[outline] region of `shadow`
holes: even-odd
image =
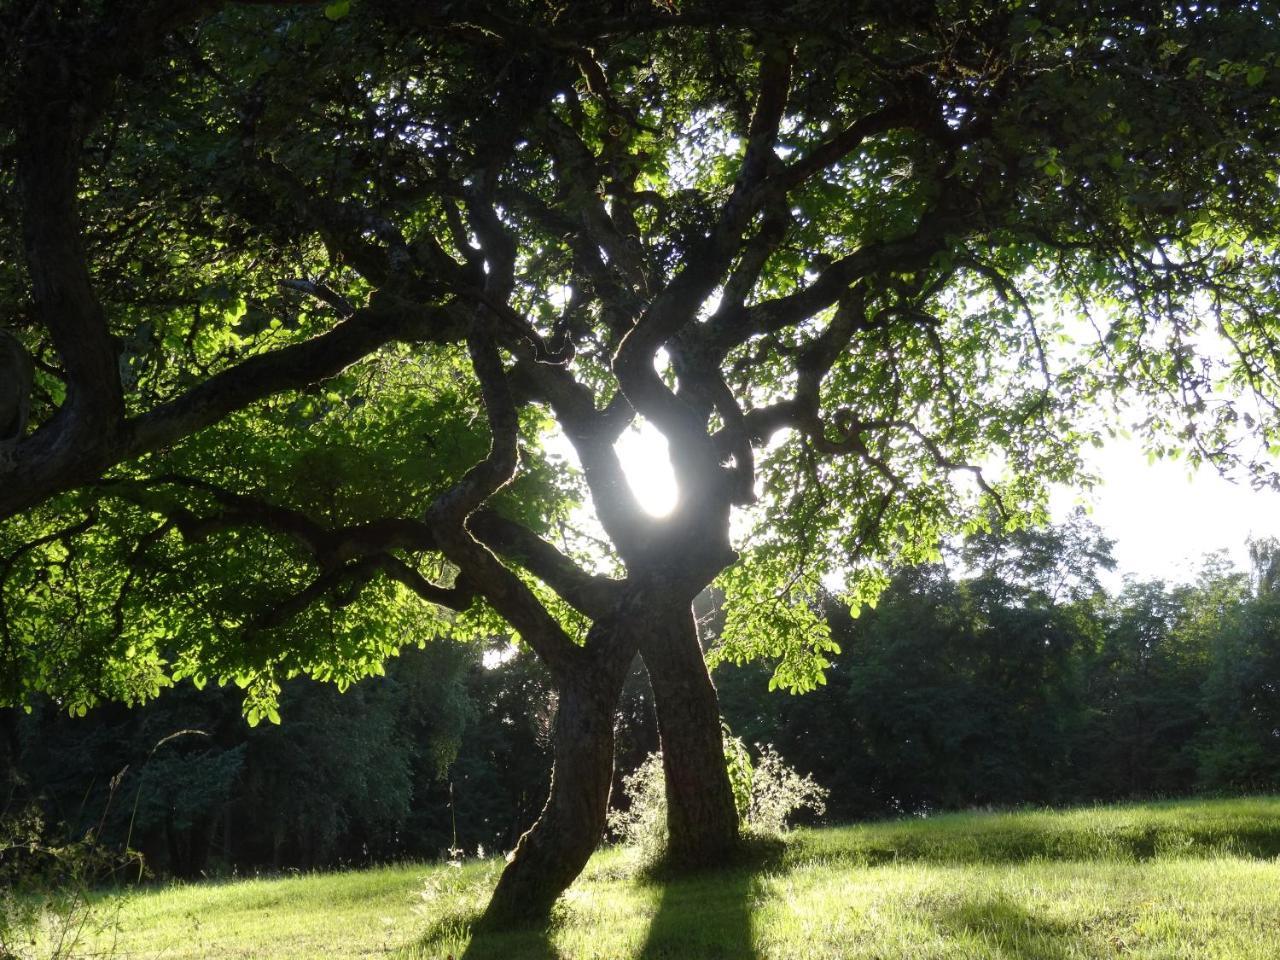
[[[661,887],[661,896],[645,942],[638,955],[639,960],[721,960],[750,960],[759,956],[752,932],[751,915],[756,886],[755,877],[780,861],[784,847],[780,841],[747,839],[734,864],[729,867],[701,872],[670,873],[659,867],[652,872],[649,882]]]
[[[469,909],[445,914],[436,918],[414,941],[402,947],[396,955],[403,960],[417,960],[428,957],[446,957],[459,960],[562,960],[552,942],[555,920],[543,926],[497,931],[478,929],[479,910]]]
[[[658,908],[651,922],[646,940],[637,957],[641,960],[685,960],[692,957],[701,960],[750,960],[758,955],[754,948],[750,918],[750,900],[753,884],[753,875],[742,870],[735,870],[699,880],[696,876],[669,880],[663,884]]]
[[[560,955],[552,943],[551,936],[554,929],[554,924],[542,927],[500,932],[477,930],[458,960],[560,960]]]
[[[980,940],[991,950],[993,955],[1011,960],[1068,960],[1079,955],[1079,931],[1069,925],[1039,917],[1012,901],[997,897],[965,902],[953,908],[935,913],[932,918],[942,935],[952,937],[970,937]]]
[[[784,845],[779,841],[749,839],[731,865],[716,869],[674,872],[659,863],[631,877],[631,882],[657,896],[658,905],[638,952],[626,954],[639,960],[748,960],[759,957],[754,945],[751,921],[752,899],[756,892],[756,876],[782,860]],[[488,930],[479,924],[481,911],[473,905],[440,913],[413,943],[405,946],[398,955],[406,960],[431,957],[455,960],[565,960],[554,941],[560,925],[568,923],[578,928],[571,938],[584,928],[562,904],[547,924],[520,929]]]

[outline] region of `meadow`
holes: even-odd
[[[644,868],[632,850],[602,850],[563,900],[550,929],[470,938],[470,921],[483,904],[502,864],[497,860],[456,865],[404,865],[338,873],[158,886],[132,892],[119,907],[115,955],[134,958],[326,958],[630,960],[636,958],[803,960],[834,957],[862,960],[1058,960],[1121,957],[1143,960],[1273,960],[1280,955],[1280,797],[1084,807],[1062,811],[978,812],[793,832],[781,843],[758,843],[738,868],[667,879]]]

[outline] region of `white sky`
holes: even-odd
[[[1087,499],[1066,488],[1056,491],[1052,503],[1055,519],[1063,519],[1076,503],[1092,504],[1091,518],[1115,543],[1114,552],[1119,574],[1181,582],[1193,580],[1206,553],[1225,549],[1237,567],[1248,567],[1247,539],[1280,535],[1280,494],[1273,491],[1253,491],[1246,482],[1232,482],[1207,467],[1193,473],[1185,462],[1160,461],[1149,465],[1137,441],[1114,440],[1087,459],[1102,482]]]

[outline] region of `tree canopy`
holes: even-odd
[[[548,665],[560,694],[558,766],[544,823],[578,824],[575,852],[537,867],[551,886],[571,878],[599,834],[610,777],[613,705],[637,650],[653,680],[667,755],[672,838],[731,834],[732,802],[723,773],[717,709],[688,605],[718,577],[729,609],[720,658],[773,658],[781,686],[813,687],[835,645],[815,603],[824,576],[843,572],[853,606],[875,598],[889,564],[930,559],[944,535],[1042,516],[1046,485],[1080,476],[1079,448],[1106,428],[1095,409],[1107,397],[1140,396],[1152,445],[1219,461],[1236,455],[1266,481],[1266,458],[1237,448],[1242,423],[1267,446],[1275,435],[1276,190],[1280,31],[1273,5],[1149,3],[664,3],[147,2],[10,0],[3,13],[0,308],[7,382],[35,381],[0,408],[0,626],[7,702],[47,689],[75,710],[103,697],[139,700],[179,677],[250,685],[250,715],[271,717],[280,680],[302,672],[344,683],[371,672],[404,643],[511,628]],[[670,517],[652,518],[637,505],[613,444],[638,420],[666,436],[680,497]],[[554,463],[545,446],[553,429],[569,439],[578,463]]]

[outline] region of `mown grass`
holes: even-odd
[[[562,960],[855,958],[862,960],[1063,960],[1121,957],[1143,960],[1275,960],[1280,957],[1280,797],[1080,808],[1061,812],[979,813],[797,832],[784,845],[736,869],[666,880],[647,878],[626,850],[603,850],[567,895],[550,929],[470,939],[469,924],[483,904],[501,865],[488,861],[459,867],[414,865],[337,874],[166,887],[133,894],[121,912],[120,954],[135,957],[343,958],[389,956],[407,960],[557,958]]]

